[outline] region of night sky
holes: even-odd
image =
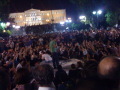
[[[58,9],[66,9],[67,13],[67,16],[70,17],[75,17],[77,13],[76,8],[75,10],[76,6],[73,4],[69,2],[71,1],[67,0],[11,0],[10,5],[10,12],[22,12],[26,10],[31,9],[31,3],[33,4],[32,7],[35,9],[45,10]]]

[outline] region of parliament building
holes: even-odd
[[[51,10],[41,11],[37,9],[31,9],[23,12],[17,13],[10,13],[9,18],[13,18],[15,23],[15,25],[20,26],[27,26],[40,25],[49,24],[56,23],[65,22],[66,20],[66,10],[65,9],[57,10]]]

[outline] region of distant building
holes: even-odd
[[[57,10],[51,10],[41,11],[37,9],[31,9],[23,12],[17,13],[10,13],[9,18],[13,18],[16,25],[19,26],[27,26],[38,25],[42,25],[52,23],[57,23],[64,22],[66,19],[66,10],[65,9]]]

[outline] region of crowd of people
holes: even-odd
[[[10,37],[4,40],[0,40],[0,90],[119,90],[120,70],[119,71],[120,63],[120,30],[113,29],[111,30],[98,30],[82,31],[60,32],[46,34],[40,35],[32,35],[18,36]],[[72,58],[76,58],[80,60],[77,63],[77,65],[73,64],[72,63],[71,68],[67,73],[59,62],[61,61],[59,60],[68,60]],[[52,61],[53,65],[49,65]]]

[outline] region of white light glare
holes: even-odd
[[[13,29],[14,28],[17,26],[13,25]]]
[[[21,27],[19,26],[15,26],[16,29],[19,29]]]
[[[98,14],[102,14],[102,10],[98,10],[97,14],[98,12]]]
[[[10,26],[10,22],[8,22],[7,21],[6,26]]]
[[[61,25],[64,25],[66,23],[64,22],[60,22]]]
[[[84,18],[85,20],[86,16],[80,16],[79,19],[83,20]]]
[[[94,16],[96,13],[96,11],[93,11]]]

